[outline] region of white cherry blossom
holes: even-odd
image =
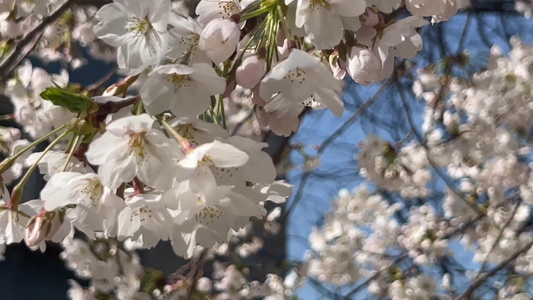
[[[378,55],[367,49],[356,46],[352,47],[348,57],[347,66],[348,73],[354,81],[359,83],[366,84],[383,79],[382,68],[382,63]]]
[[[141,114],[122,118],[114,121],[109,124],[105,133],[92,142],[86,154],[89,162],[99,166],[98,174],[102,183],[112,189],[116,189],[124,182],[131,182],[136,175],[145,183],[152,186],[166,185],[163,178],[165,174],[164,169],[172,167],[177,159],[182,155],[176,142],[168,138],[158,129],[153,129],[154,120],[148,114]]]
[[[173,60],[179,61],[185,59],[192,63],[198,62],[209,63],[210,59],[203,50],[199,49],[200,36],[203,30],[203,26],[194,19],[181,17],[174,14],[172,14],[169,21],[173,26],[173,28],[169,30],[169,46],[167,56]]]
[[[228,19],[233,15],[238,14],[241,10],[241,3],[237,0],[201,0],[196,7],[196,14],[198,14],[198,21],[205,25],[211,21],[218,18]]]
[[[393,57],[410,58],[416,55],[416,53],[422,49],[423,45],[421,36],[417,33],[416,28],[426,25],[428,22],[421,18],[415,16],[411,16],[400,20],[388,26],[383,30],[383,34],[379,40],[377,48],[381,60],[386,74],[391,74],[394,63]]]
[[[314,45],[319,49],[325,49],[332,48],[341,42],[343,35],[343,29],[357,30],[360,25],[357,17],[363,14],[366,9],[366,4],[364,0],[296,0],[286,0],[285,3],[289,5],[295,1],[296,9],[295,25],[299,28],[304,28],[306,33]]]
[[[117,222],[118,231],[116,236],[121,240],[129,238],[134,241],[140,240],[144,248],[152,248],[161,240],[167,240],[172,231],[172,218],[169,212],[165,206],[160,194],[156,193],[134,194],[127,195],[124,203],[125,207],[119,212]]]
[[[169,19],[171,2],[167,0],[141,1],[129,0],[117,0],[112,3],[104,6],[98,11],[97,16],[100,22],[95,26],[94,30],[97,37],[112,46],[117,48],[117,60],[120,67],[128,70],[129,73],[134,74],[138,73],[150,66],[157,66],[166,53],[168,45],[168,23]]]
[[[293,108],[302,110],[306,105],[315,108],[329,108],[337,117],[343,114],[343,104],[339,97],[341,86],[340,82],[336,80],[326,66],[317,58],[303,51],[294,49],[291,52],[288,58],[276,65],[262,80],[260,86],[260,96],[268,103],[265,107],[266,112],[279,111],[279,116],[289,113]]]
[[[177,116],[182,117],[194,118],[198,115],[203,113],[209,106],[211,102],[211,96],[222,93],[225,88],[225,79],[217,75],[215,71],[209,64],[203,63],[195,63],[190,66],[177,64],[160,66],[150,73],[140,92],[143,102],[146,106],[147,110],[152,114],[158,114],[164,111],[169,110]]]

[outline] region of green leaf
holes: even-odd
[[[55,87],[50,87],[43,91],[40,95],[43,99],[51,101],[55,105],[63,107],[67,109],[72,112],[79,113],[85,111],[90,108],[93,104],[92,100],[86,96],[74,93],[61,88]]]

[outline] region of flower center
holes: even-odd
[[[219,14],[221,18],[228,18],[235,13],[239,13],[239,9],[234,1],[220,1],[218,4],[219,10]]]
[[[134,17],[130,17],[127,21],[126,28],[129,31],[135,32],[138,35],[145,35],[152,27],[148,20],[139,18],[140,17],[132,16]]]
[[[133,152],[133,153],[139,161],[143,159],[147,153],[146,154],[145,147],[145,142],[146,144],[145,138],[146,132],[143,132],[139,133],[134,133],[130,135],[129,149],[129,153]]]
[[[305,82],[306,78],[306,73],[303,69],[299,68],[295,68],[297,69],[291,71],[286,75],[285,75],[284,79],[289,81],[292,83],[302,84]]]
[[[313,107],[317,106],[317,102],[315,98],[315,96],[314,94],[305,100],[301,102],[304,106]]]
[[[132,210],[130,218],[130,222],[131,220],[132,222],[134,217],[139,217],[140,222],[144,223],[145,222],[152,218],[152,216],[153,210],[147,206],[143,206]]]
[[[176,74],[169,75],[167,79],[167,81],[174,84],[175,88],[175,92],[176,92],[180,89],[186,87],[190,87],[191,79],[188,75],[184,75],[178,74],[174,73]]]
[[[186,125],[181,125],[178,127],[178,131],[182,137],[183,136],[186,139],[194,146],[198,146],[199,144],[195,137],[194,132],[195,130],[192,124],[184,124]]]
[[[187,52],[190,54],[194,53],[197,50],[200,38],[200,35],[194,35],[194,36],[189,38],[189,48]]]
[[[310,6],[309,6],[311,10],[312,10],[316,8],[322,7],[326,9],[330,9],[331,5],[328,1],[329,0],[310,0]]]
[[[81,204],[85,205],[89,207],[97,208],[99,206],[101,198],[103,194],[103,187],[98,179],[89,179],[86,184],[78,191],[82,196]]]
[[[207,206],[200,210],[197,214],[197,215],[199,222],[205,225],[207,225],[213,223],[215,219],[218,219],[222,214],[221,210],[216,207],[212,206]]]

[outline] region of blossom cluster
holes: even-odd
[[[109,297],[122,300],[137,299],[186,299],[192,297],[219,299],[255,299],[260,298],[274,300],[281,300],[293,294],[297,284],[297,277],[293,275],[286,276],[285,280],[274,274],[269,274],[263,283],[256,280],[249,281],[246,276],[248,270],[232,264],[213,261],[218,251],[209,250],[201,252],[199,261],[202,265],[209,262],[213,262],[213,273],[208,277],[200,275],[203,273],[176,273],[166,276],[158,271],[144,269],[140,263],[139,257],[134,251],[137,245],[130,243],[122,243],[115,240],[100,238],[89,243],[79,239],[69,236],[62,243],[64,250],[61,254],[61,259],[65,261],[67,267],[75,273],[78,278],[85,279],[90,281],[89,287],[84,287],[74,280],[69,280],[70,288],[67,295],[72,299],[94,300]],[[185,287],[190,284],[186,277],[195,278],[193,294],[189,293]]]
[[[530,19],[533,14],[533,4],[530,0],[528,1],[520,0],[515,2],[515,10],[519,13],[523,14],[525,18]]]
[[[434,21],[446,20],[457,11],[457,2],[447,0],[436,3],[408,1],[405,6],[414,15],[401,20],[385,22],[385,15],[400,8],[400,1],[313,2],[273,1],[245,2],[221,0],[203,0],[196,7],[197,19],[185,17],[173,11],[173,3],[168,0],[149,1],[119,0],[95,10],[90,7],[76,7],[47,29],[51,33],[44,35],[42,50],[70,53],[74,50],[61,43],[77,41],[82,46],[103,42],[115,50],[118,67],[128,77],[106,89],[101,96],[70,82],[66,69],[58,75],[51,75],[26,60],[15,71],[13,78],[7,81],[4,90],[15,106],[13,117],[36,141],[53,140],[45,151],[28,155],[29,142],[9,143],[11,158],[2,164],[3,180],[7,183],[21,175],[22,165],[31,168],[10,196],[3,187],[7,223],[14,222],[14,226],[2,230],[3,239],[16,242],[25,238],[30,247],[36,247],[59,232],[67,233],[75,227],[93,238],[98,233],[121,240],[130,239],[149,249],[162,240],[171,240],[177,254],[191,256],[196,245],[211,247],[226,240],[228,233],[244,227],[250,217],[265,216],[264,201],[280,202],[290,194],[287,183],[275,181],[276,173],[272,160],[262,150],[266,145],[245,137],[231,136],[227,130],[225,110],[232,108],[225,99],[245,98],[243,107],[252,105],[260,125],[269,125],[274,132],[287,135],[298,129],[298,116],[306,106],[317,109],[328,108],[339,117],[343,111],[343,104],[339,97],[342,74],[348,72],[356,82],[368,83],[390,76],[395,57],[412,57],[422,48],[422,41],[416,29],[428,23],[421,17],[433,17]],[[64,4],[59,1],[42,2],[8,1],[2,16],[2,26],[12,39],[21,36],[26,27],[43,20]],[[38,167],[48,182],[33,206],[19,201],[27,175]],[[321,54],[316,56],[304,50],[304,45],[315,47]],[[23,235],[28,221],[36,228]],[[245,24],[255,22],[259,23],[251,31]],[[22,208],[35,211],[28,214],[18,214]],[[75,93],[85,90],[92,98]],[[135,89],[138,97],[127,97]],[[54,42],[61,36],[60,46]]]
[[[30,248],[44,250],[48,241],[63,242],[65,258],[80,277],[92,278],[91,291],[74,286],[71,297],[112,292],[120,298],[145,297],[137,293],[141,268],[135,255],[118,248],[119,243],[129,243],[140,249],[151,249],[161,241],[170,241],[177,255],[191,258],[202,248],[219,248],[248,226],[251,219],[267,218],[265,230],[275,232],[278,228],[279,207],[267,215],[266,202],[283,203],[291,193],[291,185],[276,178],[276,167],[264,149],[269,145],[261,141],[261,133],[268,129],[278,135],[289,136],[298,130],[300,117],[305,109],[328,109],[336,116],[342,116],[345,107],[341,99],[342,81],[347,73],[357,84],[370,84],[392,76],[396,58],[412,58],[423,48],[423,42],[418,30],[426,24],[449,20],[466,3],[458,0],[284,0],[201,0],[192,13],[178,0],[118,0],[96,7],[77,1],[45,0],[9,0],[0,2],[0,56],[7,57],[0,65],[18,59],[21,42],[42,62],[59,62],[67,69],[82,68],[88,61],[81,52],[86,52],[93,58],[115,63],[121,79],[106,87],[107,78],[88,86],[71,82],[66,69],[52,75],[22,56],[17,66],[0,76],[10,78],[1,83],[1,90],[12,102],[15,111],[8,117],[18,123],[32,142],[22,139],[18,130],[0,128],[0,147],[9,157],[0,164],[0,246],[24,241]],[[410,233],[391,220],[398,207],[389,207],[382,199],[362,190],[360,197],[371,198],[367,207],[351,202],[366,213],[350,214],[342,218],[372,228],[372,235],[343,223],[343,219],[334,220],[327,233],[313,235],[315,250],[342,257],[331,261],[324,257],[312,260],[309,272],[340,284],[356,281],[361,275],[358,267],[347,260],[353,248],[386,254],[388,245],[375,249],[365,249],[382,239]],[[376,137],[363,145],[365,149],[358,159],[367,177],[391,191],[412,198],[429,196],[427,185],[432,179],[426,149],[413,143],[399,150]],[[251,298],[270,295],[274,300],[288,295],[280,278],[272,274],[265,283],[249,283],[234,265],[221,266],[214,287],[220,293]],[[21,199],[30,175],[38,169],[47,182],[39,198],[23,203]],[[112,250],[102,252],[72,237],[74,230],[82,231],[90,241],[116,240]],[[236,252],[243,257],[259,251],[264,241],[254,239],[237,246]],[[399,247],[410,248],[410,255],[419,255],[418,247],[425,238],[414,235],[397,242]],[[400,19],[391,18],[405,8],[411,15]],[[43,142],[48,142],[44,150],[32,153],[30,149]],[[495,171],[479,174],[488,181],[494,180]],[[496,160],[492,169],[515,174],[517,169],[500,170]],[[411,282],[415,286],[426,280],[421,277]],[[36,41],[28,40],[40,28]],[[413,218],[412,227],[423,226]],[[12,190],[6,187],[16,181]],[[440,246],[432,241],[432,249]],[[525,179],[517,175],[516,182]]]
[[[426,156],[426,152],[423,148],[416,144],[404,146],[399,149],[377,136],[372,135],[360,144],[361,152],[357,158],[358,164],[363,175],[374,183],[383,188],[390,191],[399,192],[406,198],[424,197],[429,195],[428,182],[433,178],[429,169],[430,166]]]

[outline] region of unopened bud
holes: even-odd
[[[44,212],[34,217],[29,221],[27,226],[25,240],[27,245],[31,247],[37,246],[39,244],[43,241],[52,239],[57,232],[62,224],[60,216],[60,212]]]
[[[255,87],[261,80],[266,73],[267,65],[266,61],[255,56],[250,56],[244,60],[242,64],[237,68],[236,73],[236,80],[238,84],[242,86],[250,89]]]

